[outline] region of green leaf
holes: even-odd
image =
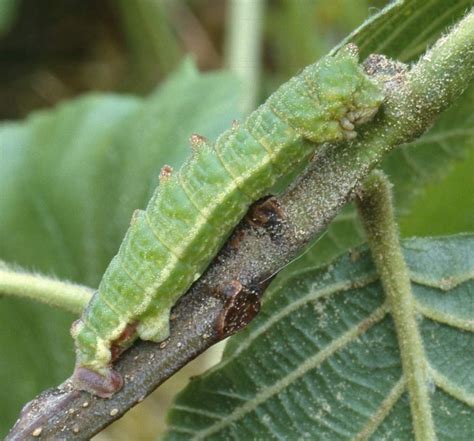
[[[20,4],[19,0],[2,0],[0,3],[0,38],[9,31],[13,25],[15,21]]]
[[[278,439],[326,439],[330,440],[371,439],[412,439],[412,425],[409,396],[401,363],[399,346],[390,310],[368,252],[364,247],[343,256],[324,269],[305,268],[291,278],[272,287],[257,320],[228,343],[222,362],[206,374],[192,381],[178,397],[169,417],[170,430],[166,440]],[[472,295],[474,288],[474,235],[459,235],[445,238],[405,240],[403,249],[411,274],[415,313],[419,316],[418,325],[423,339],[425,354],[418,354],[420,361],[426,363],[430,380],[430,406],[439,440],[468,440],[474,428],[474,376],[471,368],[474,362],[473,344],[474,310]]]
[[[328,52],[341,36],[345,35],[365,20],[370,0],[330,0],[315,1],[311,0],[283,0],[273,3],[267,10],[265,16],[265,32],[267,36],[266,43],[269,47],[269,51],[278,67],[276,74],[280,81],[284,81],[302,67],[312,63],[317,59]]]
[[[151,96],[144,100],[129,96],[105,95],[91,95],[63,104],[52,110],[34,114],[24,122],[0,124],[0,259],[33,270],[92,286],[97,285],[110,259],[116,252],[135,209],[144,207],[157,184],[161,166],[166,162],[177,167],[189,153],[188,138],[195,131],[213,139],[237,118],[238,85],[232,76],[223,73],[200,75],[189,61]],[[0,378],[7,379],[0,390],[0,434],[5,432],[14,421],[22,405],[40,391],[65,379],[72,371],[74,358],[72,340],[69,335],[72,315],[16,299],[0,298]]]
[[[393,154],[388,156],[385,161],[383,167],[394,184],[396,202],[399,208],[406,212],[412,205],[416,196],[422,195],[426,187],[446,176],[461,159],[466,159],[474,141],[474,113],[472,103],[474,99],[474,84],[472,84],[459,100],[445,113],[441,115],[435,126],[422,137],[408,145],[402,146]],[[466,192],[466,198],[458,205],[461,207],[472,202]]]
[[[135,90],[150,90],[149,86],[156,83],[157,72],[162,76],[170,73],[176,66],[182,57],[182,51],[180,47],[178,33],[173,29],[169,5],[165,2],[117,0],[113,5],[120,18],[122,31],[127,40],[131,58],[131,65],[133,76],[130,86]]]
[[[394,195],[398,214],[407,217],[403,224],[408,226],[413,222],[417,223],[416,235],[426,235],[440,230],[445,222],[444,215],[431,218],[429,223],[420,224],[416,217],[420,217],[419,211],[412,217],[410,211],[417,196],[423,196],[426,188],[448,175],[459,161],[465,158],[474,141],[474,114],[472,104],[474,97],[474,83],[468,89],[453,107],[444,113],[431,129],[416,141],[408,145],[401,146],[386,158],[382,166],[394,184]],[[406,62],[414,60],[419,56],[451,25],[461,18],[473,3],[469,0],[402,0],[392,2],[384,9],[370,18],[337,46],[334,50],[346,43],[353,42],[359,46],[362,60],[372,53],[381,53],[393,58]],[[348,207],[342,214],[337,217],[320,241],[308,252],[285,271],[290,273],[306,263],[323,264],[350,247],[354,247],[363,241],[363,235],[354,210]],[[461,187],[458,190],[458,206],[448,213],[453,218],[452,224],[466,225],[463,216],[473,206],[470,194]],[[436,207],[439,213],[446,213],[444,207],[439,202]],[[436,191],[427,196],[438,200]],[[438,224],[438,228],[432,228]]]
[[[413,61],[429,47],[438,38],[440,33],[444,31],[462,17],[472,5],[472,0],[396,0],[389,3],[387,7],[375,14],[352,33],[341,43],[353,42],[357,44],[363,58],[372,53],[381,53],[404,62]]]
[[[409,215],[401,219],[400,229],[404,236],[418,236],[422,234],[435,235],[443,235],[454,234],[460,231],[474,231],[474,211],[471,203],[465,200],[472,194],[465,189],[474,188],[474,149],[471,149],[467,158],[453,167],[453,171],[444,179],[440,182],[434,182],[428,185],[422,195],[418,198]]]

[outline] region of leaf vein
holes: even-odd
[[[195,414],[213,419],[222,419],[222,415],[216,413],[211,411],[206,410],[179,404],[177,404],[173,406],[176,409],[185,412]]]
[[[346,280],[331,284],[320,290],[311,290],[308,294],[289,304],[283,308],[277,313],[273,315],[264,323],[254,331],[248,335],[244,342],[228,357],[222,360],[220,364],[215,369],[211,369],[202,377],[206,377],[216,370],[220,370],[231,361],[241,354],[245,350],[250,347],[251,343],[267,331],[280,320],[289,315],[301,307],[310,302],[341,292],[347,291],[355,287],[360,288],[374,282],[378,279],[378,275],[370,274],[358,279]]]
[[[468,272],[460,274],[450,276],[449,278],[445,277],[442,277],[438,279],[425,277],[424,275],[415,272],[411,272],[410,277],[411,281],[416,284],[439,289],[446,292],[450,291],[454,288],[470,280],[474,279],[474,272]]]
[[[418,311],[424,316],[434,321],[438,322],[470,332],[474,332],[474,320],[465,319],[459,318],[451,314],[446,313],[446,312],[434,309],[423,303],[415,300],[415,306]]]
[[[241,419],[247,414],[253,411],[260,405],[272,397],[277,394],[311,370],[323,363],[327,358],[353,341],[362,334],[370,327],[384,318],[388,310],[388,306],[385,304],[378,308],[368,317],[360,322],[326,347],[314,355],[303,362],[300,366],[289,373],[270,387],[264,389],[239,407],[236,407],[230,415],[219,422],[212,425],[207,428],[196,433],[192,440],[201,440],[205,439],[210,435],[219,432],[227,426]]]
[[[467,392],[457,385],[452,382],[445,376],[431,366],[429,366],[429,373],[437,386],[442,390],[456,399],[464,403],[469,406],[474,407],[474,395]]]
[[[404,377],[402,376],[390,391],[377,410],[364,427],[353,439],[353,441],[359,441],[368,440],[387,416],[395,405],[406,389],[406,383]]]
[[[410,42],[411,48],[407,50],[402,51],[398,58],[402,60],[407,60],[418,54],[426,49],[427,43],[428,42],[424,41],[426,35],[433,35],[433,29],[436,29],[441,22],[448,16],[454,16],[453,11],[455,10],[464,8],[464,5],[456,2],[453,7],[445,9],[443,13],[435,18],[422,32],[417,35],[417,37]]]

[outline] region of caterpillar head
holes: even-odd
[[[347,74],[351,75],[354,79],[351,102],[346,117],[352,124],[357,125],[363,124],[371,120],[377,112],[384,99],[383,91],[380,85],[372,78],[368,76],[359,62],[358,48],[353,44],[348,44],[340,50],[336,56],[340,61],[342,75]]]
[[[321,60],[320,67],[316,74],[320,100],[331,121],[339,121],[340,127],[338,131],[344,138],[351,139],[357,136],[353,126],[366,123],[374,117],[383,101],[384,95],[380,85],[366,74],[359,63],[358,50],[354,44],[349,44],[341,49],[334,55]]]

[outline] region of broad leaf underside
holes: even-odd
[[[343,440],[351,439],[404,440],[412,439],[412,422],[406,376],[401,365],[399,344],[390,311],[369,254],[366,250],[357,250],[338,259],[326,269],[306,269],[273,287],[256,322],[229,343],[222,362],[206,375],[192,382],[178,398],[169,418],[171,428],[167,440],[274,439],[320,439]],[[404,241],[404,251],[411,273],[414,301],[425,352],[420,358],[426,365],[430,382],[430,406],[439,440],[468,440],[474,429],[474,375],[471,368],[474,363],[473,341],[474,321],[474,258],[472,251],[474,236],[462,235],[436,239],[415,239]]]

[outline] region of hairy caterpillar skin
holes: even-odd
[[[135,337],[158,342],[168,338],[170,310],[177,300],[202,273],[253,202],[266,194],[278,179],[292,172],[301,161],[310,157],[322,142],[348,140],[355,136],[354,125],[366,122],[374,116],[383,99],[381,90],[360,68],[356,51],[352,45],[309,66],[281,87],[240,126],[236,125],[222,134],[212,146],[196,135],[192,136],[193,155],[176,174],[168,167],[163,169],[159,186],[145,210],[137,210],[118,253],[108,267],[98,289],[81,318],[73,327],[77,356],[74,380],[77,387],[104,397],[112,395],[122,384],[120,376],[111,369],[112,356],[111,348],[124,347]]]

